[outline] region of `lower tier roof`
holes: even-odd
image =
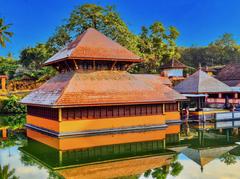
[[[154,75],[150,77],[143,78],[143,75],[133,75],[123,71],[97,71],[89,72],[71,71],[73,72],[61,73],[51,79],[22,99],[21,103],[29,105],[46,106],[55,107],[88,106],[111,105],[138,104],[172,102],[186,99],[185,97],[169,87],[165,85],[160,76]]]

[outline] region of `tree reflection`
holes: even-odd
[[[19,146],[21,146],[26,145],[27,141],[25,134],[21,133],[11,133],[9,134],[7,139],[3,140],[0,139],[0,149],[2,149],[18,145]]]
[[[226,165],[231,165],[236,163],[237,161],[236,162],[237,158],[236,156],[231,154],[228,152],[224,154],[220,157],[220,161],[224,162]]]
[[[175,155],[169,165],[167,165],[160,167],[148,170],[144,173],[144,177],[147,177],[152,176],[152,178],[157,179],[166,179],[169,174],[170,174],[170,175],[175,177],[179,175],[183,169],[183,165],[179,162],[177,161],[178,157],[178,155]]]
[[[10,169],[9,165],[4,165],[3,168],[0,164],[0,179],[17,179],[20,177],[15,176],[15,169]]]

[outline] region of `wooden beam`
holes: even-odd
[[[78,70],[78,66],[74,58],[73,60],[76,70]]]
[[[113,61],[115,62],[112,64],[111,70],[113,70],[114,66],[116,65],[117,61]]]
[[[163,104],[162,108],[163,106],[162,113],[165,114],[165,104]]]

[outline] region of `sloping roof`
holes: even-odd
[[[49,59],[43,64],[47,65],[52,64],[62,60],[65,59],[96,60],[104,60],[109,59],[107,60],[126,61],[139,62],[141,61],[140,57],[139,57],[119,44],[104,35],[98,31],[92,28],[89,28],[79,36],[72,42]]]
[[[100,179],[121,178],[138,178],[141,174],[150,169],[170,165],[171,161],[173,158],[173,154],[164,154],[166,155],[155,156],[151,156],[145,157],[139,156],[139,158],[136,157],[128,159],[122,159],[122,160],[99,163],[97,163],[90,165],[86,165],[84,166],[58,170],[59,173],[66,178],[76,179],[81,178],[94,179],[98,178]]]
[[[138,104],[151,103],[170,102],[174,102],[177,100],[182,100],[186,99],[185,97],[169,87],[165,85],[163,85],[161,81],[157,79],[153,80],[148,80],[144,79],[140,76],[130,74],[124,71],[104,71],[84,72],[77,71],[64,73],[59,74],[48,81],[47,82],[24,98],[21,102],[25,104],[32,105],[55,106],[81,106],[117,104],[127,104],[132,103]]]
[[[177,68],[186,68],[187,66],[183,64],[183,63],[178,60],[174,59],[171,60],[165,64],[160,67],[162,69]]]
[[[165,85],[172,86],[172,84],[171,80],[167,77],[160,76],[159,74],[131,74],[136,77],[141,78],[141,79],[146,81],[146,80],[153,83],[156,82],[160,82]]]
[[[174,89],[181,93],[204,93],[231,92],[232,90],[230,87],[220,81],[209,75],[201,70],[199,70],[174,87]]]
[[[231,87],[240,87],[240,79],[238,80],[219,80]]]
[[[222,81],[236,80],[240,80],[240,64],[236,63],[232,63],[225,66],[225,67],[221,69],[219,73],[217,74],[216,78]]]
[[[237,146],[235,145],[230,145],[232,146],[228,146],[213,148],[201,149],[197,149],[187,148],[182,151],[181,152],[189,158],[198,164],[203,167],[215,159],[219,158],[219,157],[235,148]]]

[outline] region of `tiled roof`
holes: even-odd
[[[181,93],[207,93],[223,92],[231,92],[232,90],[229,86],[225,84],[211,76],[201,70],[199,70],[174,87],[174,89]]]
[[[160,82],[165,85],[172,86],[172,84],[171,80],[167,77],[160,76],[159,74],[131,74],[136,77],[141,78],[141,79],[146,81],[146,80],[153,83]]]
[[[138,62],[142,61],[139,56],[136,55],[130,51],[114,41],[110,39],[98,31],[92,28],[89,28],[76,39],[45,62],[45,65],[47,65],[55,63],[64,59],[96,60],[106,60],[127,61]]]
[[[225,66],[225,67],[221,69],[221,71],[217,74],[216,78],[222,81],[236,80],[240,80],[240,64],[234,63],[232,63]]]
[[[22,103],[32,105],[59,106],[80,106],[101,105],[124,104],[128,103],[137,104],[149,103],[172,102],[179,100],[183,100],[186,98],[169,87],[163,84],[158,78],[149,80],[139,75],[132,75],[124,71],[99,71],[83,73],[83,72],[76,71],[72,72],[62,73],[51,79],[44,84],[39,88],[32,92],[21,101]]]
[[[240,80],[223,80],[222,82],[226,84],[231,87],[240,87]]]
[[[171,60],[165,64],[161,66],[161,69],[176,68],[186,68],[187,66],[183,64],[183,63],[178,60],[174,59]]]

